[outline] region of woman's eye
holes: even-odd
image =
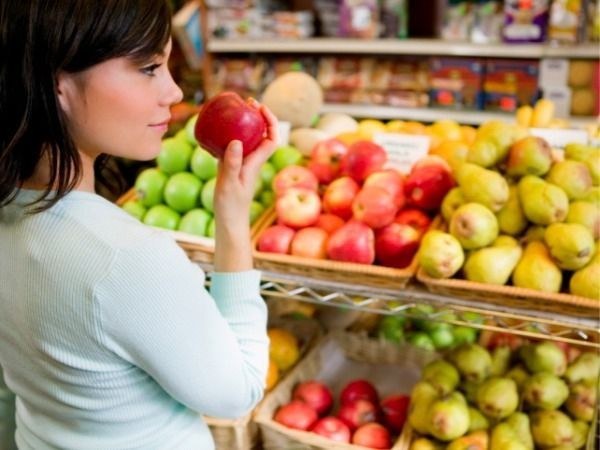
[[[157,69],[162,65],[160,64],[154,64],[147,66],[140,69],[143,74],[150,76],[154,76],[156,69]]]

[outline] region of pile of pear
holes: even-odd
[[[452,167],[458,185],[447,194],[440,208],[448,232],[430,231],[423,239],[419,253],[420,266],[432,278],[462,277],[467,280],[495,285],[511,284],[518,287],[555,293],[562,292],[600,300],[600,255],[596,252],[600,231],[600,148],[576,143],[568,144],[562,152],[554,151],[544,139],[529,135],[527,129],[500,122],[488,122],[479,128],[474,142],[465,153],[445,157]]]
[[[598,399],[600,356],[593,352],[579,353],[569,364],[564,351],[553,342],[545,341],[525,345],[514,350],[507,346],[499,346],[490,351],[477,344],[464,344],[450,351],[445,358],[433,361],[423,368],[421,380],[412,389],[408,420],[415,434],[409,450],[573,450],[581,448],[586,444]]]

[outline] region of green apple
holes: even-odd
[[[265,207],[269,207],[275,203],[275,195],[273,191],[269,190],[265,190],[259,194],[259,200]]]
[[[250,224],[252,225],[265,209],[265,207],[259,202],[255,200],[251,202],[250,209]]]
[[[178,230],[188,233],[200,236],[206,236],[208,225],[212,219],[212,215],[203,209],[196,208],[189,211],[182,217],[178,227]]]
[[[435,310],[432,306],[424,304],[419,304],[409,310],[410,314],[414,315],[416,317],[410,318],[415,328],[421,330],[425,329],[427,323],[429,319],[429,316],[435,312]]]
[[[186,130],[182,128],[173,136],[176,140],[180,140],[181,142],[192,146],[192,149],[195,145],[189,142]]]
[[[206,182],[202,189],[201,194],[201,203],[204,208],[209,212],[214,213],[214,193],[216,182],[216,178],[212,178]]]
[[[177,229],[180,219],[180,214],[165,205],[160,204],[152,207],[148,210],[144,217],[143,222],[147,225],[168,229],[173,230]]]
[[[297,165],[301,163],[303,156],[301,152],[297,148],[288,145],[277,148],[271,156],[269,161],[273,166],[277,173],[285,167],[291,165]]]
[[[197,145],[197,141],[195,135],[195,127],[198,116],[198,114],[194,114],[193,116],[188,119],[186,123],[184,128],[186,133],[187,138],[189,143],[193,145]]]
[[[192,146],[186,141],[180,138],[171,137],[163,140],[161,146],[161,150],[157,158],[157,165],[163,172],[169,175],[185,171],[188,169],[193,150]]]
[[[263,189],[263,182],[261,178],[260,177],[256,179],[255,185],[253,198],[255,199],[258,199]]]
[[[436,328],[429,332],[429,336],[431,339],[436,349],[443,349],[448,348],[454,345],[454,335],[450,326],[446,327],[442,327]]]
[[[260,177],[265,188],[269,187],[270,189],[272,185],[272,181],[276,174],[275,166],[269,162],[265,162],[262,166],[260,170]]]
[[[454,341],[456,345],[467,343],[474,343],[477,339],[477,330],[474,328],[463,326],[455,326],[453,329]]]
[[[134,217],[141,221],[148,209],[138,200],[129,200],[122,205],[122,209]]]
[[[199,198],[202,188],[202,182],[195,176],[188,172],[181,172],[171,176],[167,182],[164,191],[164,197],[166,204],[177,212],[184,213],[195,208],[198,204]]]
[[[216,158],[198,145],[193,152],[191,159],[191,171],[200,179],[204,181],[214,178],[217,174],[217,166],[218,162]]]
[[[410,333],[407,337],[408,342],[414,346],[428,350],[435,350],[434,344],[431,338],[424,332],[416,332]]]
[[[160,203],[163,201],[163,191],[168,178],[167,175],[156,168],[148,168],[141,172],[136,179],[134,186],[137,197],[144,207],[151,207]]]
[[[215,236],[216,229],[216,225],[214,217],[210,220],[210,221],[207,227],[206,236],[209,237],[214,238]]]
[[[484,320],[484,318],[481,314],[474,312],[467,311],[461,314],[462,318],[468,322],[479,324],[483,324]]]
[[[400,343],[404,341],[404,334],[403,329],[405,322],[405,318],[401,316],[394,315],[390,315],[384,317],[380,322],[378,326],[378,336],[386,339],[393,342]]]

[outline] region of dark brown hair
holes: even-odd
[[[40,200],[39,211],[49,208],[72,189],[81,178],[81,162],[76,148],[67,130],[66,122],[58,101],[56,89],[58,74],[62,72],[75,73],[112,58],[126,56],[136,60],[144,60],[162,52],[170,36],[171,13],[168,3],[164,0],[1,0],[0,5],[0,207],[10,203],[25,180],[31,177],[40,159],[46,155],[50,164],[50,181]]]

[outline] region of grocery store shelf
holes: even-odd
[[[359,118],[390,119],[399,119],[429,122],[444,119],[452,119],[462,124],[478,125],[490,120],[498,120],[514,122],[514,114],[497,112],[483,111],[473,111],[427,108],[402,108],[389,106],[385,106],[362,104],[343,104],[324,104],[321,110],[322,113],[342,113]],[[594,117],[584,118],[578,117],[567,119],[571,126],[577,128],[582,128],[590,124],[598,123],[598,118]]]
[[[576,58],[597,59],[599,55],[599,44],[580,44],[572,46],[555,46],[543,44],[476,44],[465,42],[452,42],[433,39],[376,39],[372,40],[331,38],[289,39],[210,39],[207,43],[207,51],[214,53],[277,53],[362,54],[373,55],[377,54],[406,55],[434,55],[480,57],[536,58]]]

